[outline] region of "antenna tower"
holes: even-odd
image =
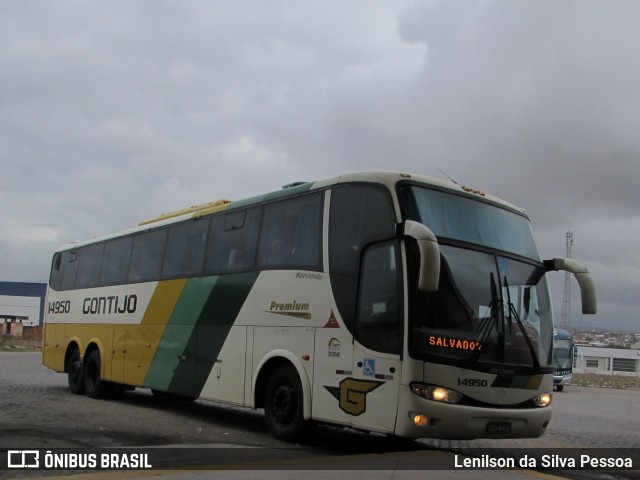
[[[561,317],[561,328],[571,331],[571,277],[569,272],[565,272],[563,299]],[[571,258],[571,251],[574,240],[575,232],[568,231],[565,236],[566,238],[566,258]]]

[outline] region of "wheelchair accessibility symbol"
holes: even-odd
[[[371,376],[371,377],[375,376],[376,364],[376,363],[375,359],[365,358],[363,363],[363,375],[366,376]]]

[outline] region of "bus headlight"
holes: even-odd
[[[459,402],[463,399],[463,395],[453,390],[447,388],[414,382],[409,385],[413,393],[426,399],[441,402],[454,404]]]
[[[543,393],[533,398],[533,401],[536,406],[541,407],[546,407],[550,405],[552,401],[552,393]]]

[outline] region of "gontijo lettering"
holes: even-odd
[[[98,297],[89,297],[84,299],[82,311],[83,314],[112,314],[135,313],[137,306],[137,295],[125,295],[122,297],[118,296]]]

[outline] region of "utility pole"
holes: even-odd
[[[560,326],[566,330],[571,331],[571,277],[569,272],[565,272],[563,299]],[[574,240],[575,232],[568,231],[565,236],[566,238],[566,258],[571,258],[571,251]]]

